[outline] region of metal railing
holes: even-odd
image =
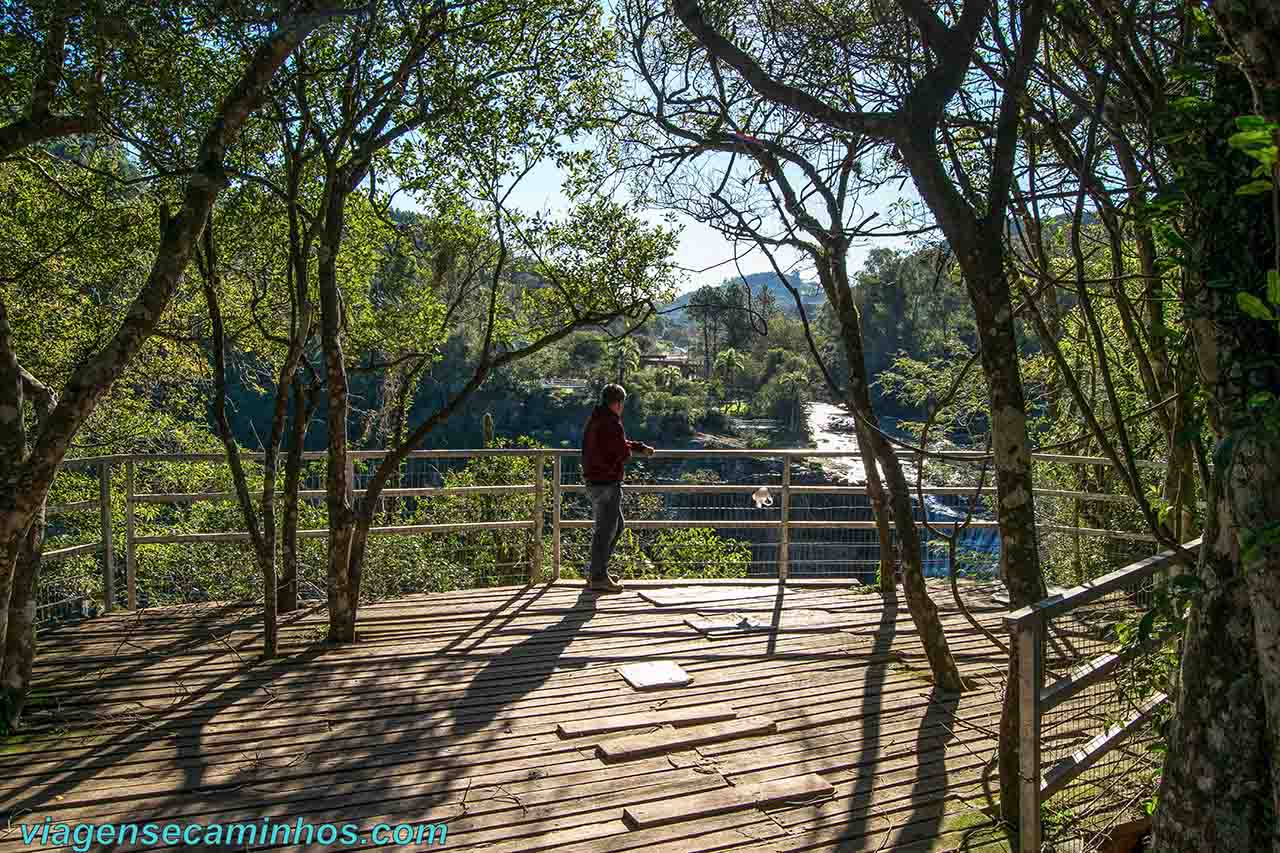
[[[848,451],[784,450],[669,450],[643,460],[628,471],[628,528],[641,536],[693,529],[712,530],[747,547],[746,573],[786,581],[794,577],[837,576],[869,580],[879,562],[878,541],[865,486],[841,484],[804,466],[824,461],[858,459]],[[577,560],[592,522],[575,450],[546,448],[483,449],[479,450],[424,450],[409,454],[397,483],[380,494],[384,509],[372,537],[461,536],[507,533],[525,540],[508,550],[489,582],[539,582],[560,579],[569,550]],[[246,542],[222,454],[132,454],[67,461],[67,470],[97,470],[97,496],[87,499],[82,481],[78,500],[50,507],[50,517],[66,513],[98,516],[98,541],[54,544],[44,555],[46,563],[94,554],[101,557],[101,604],[104,609],[139,607],[138,549],[162,545],[232,545]],[[1045,516],[1042,533],[1149,547],[1153,538],[1135,529],[1072,527]],[[918,525],[926,512],[965,505],[976,491],[973,485],[926,486],[921,492],[937,507],[917,507]],[[323,452],[302,454],[310,468],[299,498],[311,507],[323,507]],[[216,503],[230,504],[233,515],[214,518],[215,529],[184,529],[183,508]],[[1123,495],[1046,488],[1035,490],[1039,500],[1123,504]],[[122,490],[124,590],[117,589],[112,477]],[[349,454],[355,496],[365,495],[366,467],[386,455],[381,451],[355,451]],[[1037,454],[1036,462],[1055,465],[1108,465],[1107,459]],[[323,539],[329,535],[317,508],[298,535],[303,542]],[[987,516],[970,522],[969,533],[997,538],[990,503],[979,503]],[[423,510],[442,499],[459,511],[463,520]],[[936,568],[943,557],[924,532],[925,563]],[[756,508],[750,497],[763,485],[774,499],[771,508]],[[460,512],[473,502],[508,500],[489,510]],[[46,589],[41,608],[67,604],[73,595],[54,601]],[[944,455],[958,463],[969,462],[979,454],[961,452]],[[245,453],[246,462],[261,461],[261,454]],[[994,491],[990,484],[982,492],[984,502]],[[493,471],[469,471],[489,464]]]
[[[1154,604],[1158,586],[1166,582],[1178,558],[1174,551],[1165,551],[1006,615],[1005,623],[1018,654],[1020,790],[1020,850],[1040,851],[1047,842],[1052,850],[1093,849],[1111,827],[1142,800],[1142,776],[1153,785],[1160,766],[1159,756],[1149,749],[1152,720],[1166,708],[1173,669],[1166,651],[1178,635],[1166,633],[1141,641],[1135,627]],[[1199,551],[1199,538],[1182,546],[1191,553]]]
[[[58,533],[62,520],[68,517],[91,515],[96,516],[96,539],[75,544],[58,543],[53,547],[46,547],[41,554],[43,564],[49,566],[86,555],[100,556],[103,604],[107,611],[115,607],[117,589],[115,555],[113,537],[112,486],[112,465],[117,457],[96,457],[67,460],[61,470],[70,472],[93,471],[96,478],[97,494],[95,498],[46,504],[46,529]],[[81,589],[64,587],[55,581],[42,581],[37,604],[37,620],[43,622],[55,615],[84,615],[85,596]]]

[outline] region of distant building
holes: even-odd
[[[691,376],[695,371],[695,366],[691,364],[687,354],[649,354],[640,356],[641,367],[677,367],[685,377]]]
[[[587,381],[557,378],[548,378],[540,381],[543,388],[551,390],[562,390],[580,391],[588,389],[588,385]]]

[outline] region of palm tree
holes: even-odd
[[[681,371],[677,366],[669,365],[659,369],[655,375],[655,383],[658,387],[670,390],[678,386],[683,379],[683,375]]]
[[[744,360],[741,354],[735,349],[731,347],[725,349],[718,353],[715,359],[715,372],[724,375],[727,388],[732,389],[735,385],[734,380],[742,370],[744,366]]]
[[[617,384],[623,384],[627,373],[639,369],[640,365],[640,351],[636,342],[632,338],[628,337],[614,342],[613,351],[617,373]]]
[[[778,377],[777,382],[780,389],[785,394],[789,404],[790,416],[789,428],[793,432],[799,432],[801,417],[805,400],[805,391],[809,385],[809,381],[806,375],[799,371],[790,371]]]

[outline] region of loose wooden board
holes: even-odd
[[[611,718],[568,722],[559,724],[557,730],[561,738],[574,738],[589,735],[600,735],[637,728],[645,728],[657,725],[671,724],[675,726],[705,724],[735,719],[738,713],[730,706],[723,703],[686,707],[657,711],[626,714]]]
[[[643,829],[730,812],[784,803],[798,802],[832,795],[834,787],[817,774],[807,774],[776,781],[729,787],[709,792],[625,807],[623,820],[631,829]]]
[[[776,627],[772,616],[763,614],[745,614],[738,612],[708,615],[704,614],[686,619],[685,623],[709,638],[729,637],[752,633],[767,633],[775,631],[832,631],[850,627],[851,618],[823,610],[803,609],[790,610],[784,609],[779,613]]]
[[[765,717],[755,716],[738,718],[722,722],[682,728],[667,726],[656,732],[626,736],[601,742],[597,746],[597,754],[602,760],[611,761],[631,759],[659,753],[670,752],[705,744],[772,733],[777,729],[775,721]]]

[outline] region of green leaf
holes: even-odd
[[[1197,96],[1184,96],[1175,99],[1170,102],[1170,107],[1175,110],[1182,111],[1189,111],[1203,108],[1213,103],[1207,99]]]
[[[1263,130],[1268,129],[1270,125],[1266,118],[1256,115],[1246,115],[1236,117],[1236,125],[1238,129],[1242,131]]]
[[[1238,196],[1243,196],[1260,195],[1272,191],[1274,185],[1272,181],[1268,179],[1261,179],[1252,181],[1238,188],[1234,193]]]
[[[1238,306],[1245,314],[1255,319],[1266,321],[1274,320],[1273,314],[1262,300],[1252,294],[1241,292],[1236,296]]]
[[[1231,147],[1246,151],[1271,145],[1274,137],[1268,130],[1248,130],[1235,133],[1229,137],[1228,142]]]
[[[1140,644],[1146,644],[1150,639],[1154,625],[1156,614],[1156,610],[1152,610],[1145,613],[1139,624],[1138,631],[1138,640]]]
[[[1175,248],[1187,254],[1194,254],[1194,250],[1190,243],[1172,228],[1163,228],[1160,235]]]
[[[1268,301],[1274,306],[1280,306],[1280,270],[1272,269],[1267,271],[1267,283]]]
[[[1251,409],[1261,409],[1268,408],[1276,403],[1276,396],[1270,392],[1258,392],[1250,396],[1248,403]]]

